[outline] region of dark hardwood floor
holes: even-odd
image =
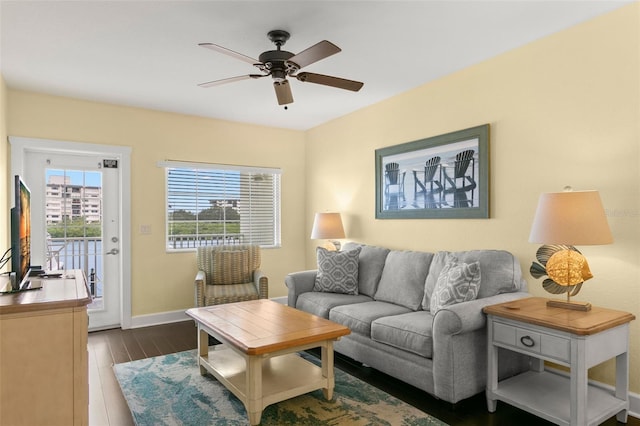
[[[113,364],[197,348],[196,330],[192,321],[128,330],[115,329],[90,333],[88,342],[90,373],[90,426],[116,425],[121,426],[133,425],[133,421],[112,370]],[[534,425],[552,425],[542,419],[500,402],[495,414],[488,413],[483,393],[454,405],[438,400],[422,391],[377,371],[366,367],[346,357],[336,354],[335,366],[436,417],[452,426],[515,425],[521,426]],[[640,426],[640,419],[629,417],[628,426]],[[614,417],[605,422],[607,426],[619,424]]]

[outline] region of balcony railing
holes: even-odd
[[[202,246],[231,245],[240,244],[244,243],[244,235],[239,233],[237,234],[225,234],[193,234],[169,235],[167,244],[169,249],[185,249],[196,248]]]
[[[87,237],[55,238],[51,237],[47,239],[47,252],[45,269],[50,270],[65,270],[78,269],[83,270],[88,281],[93,298],[100,298],[103,296],[102,279],[103,275],[102,272],[102,238],[98,237]]]
[[[96,298],[103,298],[103,264],[102,237],[73,237],[67,238],[49,237],[47,241],[47,252],[45,270],[65,270],[78,269],[83,270],[88,280],[92,296]],[[229,245],[242,244],[245,240],[244,234],[216,234],[178,235],[170,236],[168,243],[170,249],[192,249],[201,246]]]

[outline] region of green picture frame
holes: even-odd
[[[489,147],[490,125],[486,124],[475,127],[375,150],[375,171],[376,181],[375,214],[377,219],[413,219],[446,218],[464,219],[489,217]]]

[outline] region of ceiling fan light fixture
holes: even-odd
[[[293,98],[292,94],[288,80],[285,80],[279,81],[274,81],[274,87],[279,105],[285,105],[293,103]]]
[[[279,69],[274,69],[271,71],[271,75],[273,79],[277,82],[287,81],[286,80],[287,74],[285,70],[278,68]]]

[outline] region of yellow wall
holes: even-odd
[[[631,391],[640,392],[640,67],[640,9],[638,3],[530,44],[307,132],[307,212],[334,210],[343,212],[347,237],[353,240],[390,247],[431,251],[485,248],[502,248],[514,252],[520,259],[532,293],[539,296],[550,296],[527,271],[539,245],[528,243],[528,236],[539,193],[561,191],[566,184],[578,189],[596,189],[600,191],[615,240],[613,245],[579,247],[589,261],[595,278],[585,284],[576,300],[586,300],[601,306],[633,312],[639,320],[632,322]],[[375,220],[374,149],[381,148],[484,124],[491,124],[490,151],[490,219],[464,220]],[[614,366],[609,363],[591,372],[596,379],[612,383]],[[314,266],[314,241],[307,241],[307,267]],[[312,225],[311,215],[307,214],[307,235]]]
[[[9,186],[8,182],[9,170],[9,152],[7,140],[7,89],[4,79],[0,73],[0,188],[3,188],[2,195],[0,195],[0,255],[10,247],[10,224],[8,211],[10,207],[9,200]],[[6,264],[4,268],[0,269],[0,272],[11,270]]]
[[[193,281],[196,270],[194,253],[166,253],[164,247],[165,210],[164,169],[157,167],[157,162],[163,160],[199,161],[282,168],[282,248],[263,250],[262,268],[270,280],[270,296],[286,296],[284,277],[287,273],[304,267],[304,241],[299,237],[304,229],[304,136],[302,132],[233,123],[217,120],[131,108],[9,90],[8,134],[15,136],[126,146],[132,147],[131,163],[132,255],[132,316],[178,310],[193,306]],[[139,233],[140,225],[151,225],[151,235]]]
[[[526,242],[538,195],[570,185],[577,189],[599,189],[615,240],[614,245],[581,247],[596,277],[586,283],[578,298],[602,306],[633,312],[639,319],[632,323],[630,391],[640,393],[640,40],[640,6],[636,3],[339,119],[303,133],[67,99],[8,90],[7,133],[11,135],[132,146],[133,315],[179,310],[191,306],[192,271],[195,267],[192,254],[166,254],[163,249],[164,217],[162,170],[155,163],[166,158],[283,167],[283,249],[266,251],[262,265],[271,278],[271,296],[286,295],[282,278],[291,271],[315,267],[314,242],[309,239],[314,211],[342,211],[348,239],[395,248],[423,250],[494,248],[508,249],[518,256],[526,272],[538,246]],[[374,149],[459,130],[486,123],[491,125],[490,219],[466,220],[376,220],[374,214]],[[611,362],[592,370],[593,378],[612,384],[614,366]],[[537,280],[529,278],[530,290],[534,295],[547,296]],[[152,225],[152,235],[141,235],[138,231],[140,224]]]

